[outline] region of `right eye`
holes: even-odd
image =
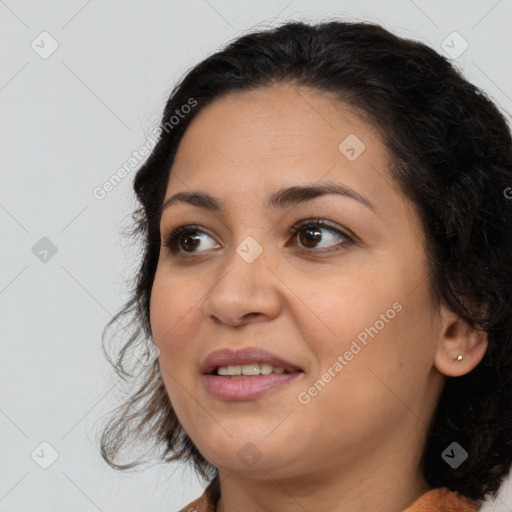
[[[186,225],[178,228],[171,232],[165,239],[164,246],[168,247],[172,254],[180,253],[185,254],[192,254],[213,248],[219,244],[214,243],[202,250],[196,250],[200,245],[202,240],[207,237],[213,240],[209,234],[200,226],[196,225]]]

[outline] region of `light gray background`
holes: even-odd
[[[134,205],[131,186],[134,171],[101,201],[93,197],[93,189],[103,184],[146,140],[146,134],[156,127],[169,91],[186,70],[234,37],[259,24],[272,25],[291,18],[319,20],[330,17],[376,21],[400,35],[420,39],[443,53],[442,42],[456,30],[470,46],[455,61],[471,81],[486,91],[505,111],[512,112],[512,69],[510,65],[512,0],[289,1],[248,1],[206,0],[137,2],[116,0],[36,1],[0,0],[0,153],[1,157],[0,220],[2,231],[0,286],[1,369],[0,410],[1,449],[0,510],[4,512],[113,511],[175,511],[202,493],[203,486],[188,469],[179,466],[151,468],[131,475],[117,474],[104,463],[98,452],[97,422],[115,404],[113,377],[101,351],[100,335],[105,324],[127,297],[123,281],[137,262],[136,248],[127,246],[120,234]],[[43,237],[48,237],[59,251],[43,263],[31,249]],[[507,483],[495,504],[486,506],[485,511],[512,511],[512,494]],[[46,470],[33,461],[48,462],[51,452],[42,442],[50,443],[59,456]],[[52,49],[46,30],[58,44],[56,52],[44,59],[39,55]],[[461,51],[462,39],[448,40],[449,44]]]

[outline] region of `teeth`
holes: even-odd
[[[271,373],[282,374],[286,372],[283,368],[273,367],[272,365],[265,363],[251,363],[253,364],[238,365],[222,366],[217,369],[218,375],[225,376],[237,376],[239,375],[248,376],[267,375]]]

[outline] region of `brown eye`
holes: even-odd
[[[322,238],[322,232],[315,228],[302,228],[299,232],[299,237],[301,244],[308,248],[316,247],[316,244],[320,242]]]
[[[291,230],[294,235],[296,235],[299,241],[300,247],[307,249],[319,249],[336,250],[336,248],[345,248],[354,243],[353,239],[336,227],[324,220],[320,219],[309,219],[296,224]],[[319,250],[316,252],[322,252]]]
[[[180,235],[179,240],[179,244],[186,252],[193,251],[199,246],[201,240],[199,236],[188,233],[183,234],[185,235]]]
[[[212,238],[204,229],[199,226],[191,225],[187,226],[182,226],[173,231],[165,240],[164,245],[170,249],[171,253],[194,254],[219,245],[214,242]],[[208,239],[212,240],[209,247],[203,243]],[[202,242],[205,247],[203,250],[197,250],[200,246]]]

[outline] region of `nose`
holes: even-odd
[[[203,310],[205,317],[217,322],[232,326],[238,326],[246,324],[272,320],[278,316],[282,306],[279,289],[279,281],[267,264],[269,260],[264,252],[251,262],[240,255],[234,248],[232,252],[222,265],[210,284],[211,288],[203,303]]]

